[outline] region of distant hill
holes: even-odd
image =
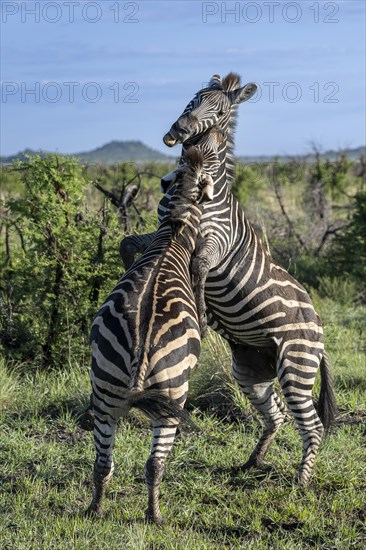
[[[111,164],[123,161],[161,161],[172,162],[175,157],[172,157],[159,152],[147,146],[140,141],[112,141],[104,145],[91,151],[78,153],[74,155],[86,162],[94,162],[107,164]]]
[[[305,161],[310,162],[314,161],[315,157],[314,153],[310,153],[305,155],[275,155],[247,156],[238,156],[237,159],[238,162],[243,163],[255,162],[260,163],[272,162],[274,158],[279,158],[283,162],[290,161],[294,159],[300,159]],[[331,150],[325,152],[320,154],[321,159],[328,159],[333,161],[339,156],[340,152],[346,154],[349,159],[354,160],[358,160],[361,156],[366,155],[366,146],[360,146],[362,147],[354,148],[342,149],[337,151]]]
[[[140,141],[113,141],[90,151],[77,153],[73,156],[79,157],[84,162],[106,164],[114,164],[119,162],[128,161],[142,162],[149,161],[159,161],[169,163],[173,163],[177,157],[163,154],[147,146]],[[36,151],[27,149],[14,155],[0,157],[0,163],[5,164],[9,164],[15,159],[26,160],[25,154],[35,154],[46,155],[45,151]],[[237,161],[242,163],[255,162],[261,163],[270,162],[276,157],[273,155],[261,156],[238,156]],[[357,159],[366,154],[366,147],[362,146],[357,148],[342,150],[351,159]],[[315,159],[312,153],[307,155],[294,155],[290,156],[284,155],[277,157],[282,161],[286,161],[297,158],[310,162]],[[321,158],[335,159],[339,152],[331,150],[321,154]]]
[[[174,162],[175,157],[166,155],[147,146],[140,141],[112,141],[91,151],[77,153],[73,154],[84,162],[107,164],[112,164],[125,161],[149,161]],[[26,160],[25,154],[35,154],[44,155],[48,153],[44,151],[36,151],[27,149],[14,155],[0,157],[0,163],[7,164],[11,163],[14,159]]]
[[[36,151],[27,148],[23,151],[13,155],[7,156],[0,156],[0,163],[3,164],[9,164],[13,162],[13,160],[18,159],[22,161],[26,161],[27,159],[25,155],[44,154],[44,152]]]
[[[358,159],[362,156],[366,155],[366,146],[362,146],[357,148],[347,149],[342,150],[347,156],[349,158],[353,160],[357,160]],[[340,151],[337,151],[331,150],[321,154],[322,158],[327,158],[330,160],[335,160],[337,156],[338,156]],[[310,155],[311,158],[314,158],[314,155]]]

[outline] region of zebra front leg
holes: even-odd
[[[106,489],[113,475],[114,467],[112,453],[113,449],[114,437],[116,426],[116,421],[110,417],[101,419],[96,414],[94,422],[94,440],[97,454],[94,466],[94,488],[92,501],[86,512],[87,515],[101,517],[103,500]]]
[[[151,233],[142,235],[128,235],[121,241],[119,250],[122,261],[124,266],[126,270],[132,266],[135,261],[136,254],[142,253],[149,247],[155,236],[156,232]]]
[[[192,279],[193,287],[197,309],[198,319],[200,328],[201,338],[204,338],[207,328],[206,306],[204,290],[206,281],[210,267],[210,263],[207,258],[200,256],[196,256],[192,261]]]
[[[214,235],[209,234],[204,237],[199,236],[196,246],[195,255],[192,260],[191,272],[192,274],[192,285],[195,297],[199,322],[201,334],[201,338],[203,338],[207,329],[206,305],[205,298],[205,287],[210,268],[219,262],[219,247]]]
[[[166,459],[173,445],[177,428],[177,424],[172,421],[171,425],[162,426],[161,419],[160,422],[154,421],[153,426],[153,441],[151,454],[145,465],[144,471],[146,484],[148,489],[148,504],[145,516],[147,521],[161,525],[163,521],[159,505],[160,485],[163,477]]]

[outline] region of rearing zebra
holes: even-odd
[[[165,136],[164,141],[169,147],[182,142],[184,147],[198,143],[212,127],[219,129],[225,137],[219,147],[218,155],[220,166],[215,179],[213,200],[205,206],[200,225],[200,238],[197,244],[192,270],[199,304],[206,302],[208,325],[228,340],[232,350],[233,376],[264,420],[263,434],[243,469],[261,463],[285,416],[285,407],[275,390],[274,381],[278,378],[286,401],[301,433],[303,444],[303,455],[296,479],[304,485],[309,479],[323,432],[333,423],[336,412],[336,404],[329,363],[324,350],[322,326],[306,290],[273,259],[257,235],[231,191],[235,166],[232,154],[237,105],[251,97],[257,88],[253,83],[241,87],[239,77],[231,72],[223,81],[215,74],[208,87],[198,92]],[[319,365],[321,373],[321,389],[319,401],[319,418],[312,401],[312,389]],[[170,193],[162,200],[161,213],[165,209],[169,200]]]
[[[198,92],[164,138],[165,144],[172,146],[179,142],[187,146],[198,143],[210,128],[217,127],[226,138],[220,144],[218,154],[220,165],[215,181],[213,201],[205,207],[201,220],[200,231],[201,236],[192,269],[197,285],[198,299],[202,302],[204,292],[210,326],[230,342],[233,358],[233,374],[243,391],[264,418],[264,433],[244,467],[260,464],[284,419],[284,406],[274,388],[274,381],[277,376],[288,406],[294,417],[303,439],[303,457],[297,476],[299,482],[306,483],[309,479],[324,429],[328,429],[334,418],[336,410],[335,399],[329,364],[324,349],[321,323],[304,288],[273,260],[245,216],[239,204],[231,192],[234,164],[232,153],[237,104],[251,97],[257,88],[252,83],[241,88],[239,76],[230,73],[223,81],[216,75],[211,79],[209,87]],[[321,387],[319,410],[323,425],[317,414],[312,401],[312,388],[319,365],[321,372]]]
[[[128,412],[131,407],[138,407],[151,418],[153,430],[153,440],[151,454],[145,465],[145,478],[148,488],[148,505],[146,516],[148,520],[160,523],[162,519],[159,507],[159,488],[163,475],[165,460],[173,444],[179,420],[186,417],[182,409],[187,397],[189,371],[196,364],[200,351],[200,335],[195,301],[191,285],[190,262],[195,245],[202,209],[198,204],[213,197],[212,176],[203,170],[212,154],[207,145],[217,147],[220,136],[215,132],[211,132],[201,150],[191,146],[184,155],[184,169],[177,175],[176,192],[171,202],[169,214],[160,226],[150,247],[133,267],[126,272],[100,309],[92,325],[91,336],[93,354],[91,375],[94,418],[94,438],[97,455],[94,470],[94,494],[88,513],[101,514],[103,495],[114,470],[112,454],[114,437],[117,420]]]

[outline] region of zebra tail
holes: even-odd
[[[334,388],[334,384],[329,361],[329,360],[325,352],[320,363],[321,382],[321,386],[318,404],[318,413],[324,427],[326,433],[328,433],[332,425],[334,425],[338,414],[336,399]]]
[[[157,418],[172,419],[172,418],[195,430],[200,430],[192,420],[187,410],[181,408],[175,401],[165,394],[158,390],[148,390],[129,392],[127,399],[129,407],[137,408],[152,420],[156,420]]]

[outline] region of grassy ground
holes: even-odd
[[[26,375],[24,365],[2,365],[0,371],[0,402],[2,409],[0,435],[1,460],[0,465],[0,548],[5,550],[56,549],[210,549],[243,548],[247,549],[366,548],[366,376],[364,338],[364,310],[359,307],[349,307],[314,295],[314,301],[325,323],[327,346],[334,368],[337,393],[341,411],[339,424],[321,446],[312,480],[306,489],[296,486],[292,481],[301,456],[301,442],[291,420],[284,425],[262,468],[237,475],[232,468],[245,462],[260,434],[260,424],[245,401],[230,383],[230,354],[217,337],[211,335],[205,342],[200,364],[192,378],[190,402],[195,422],[202,428],[202,433],[184,433],[178,438],[167,467],[162,489],[161,501],[165,524],[162,528],[144,524],[146,491],[143,479],[143,466],[150,449],[150,434],[147,422],[138,415],[120,424],[115,447],[116,471],[108,492],[104,519],[96,521],[82,517],[91,497],[94,454],[91,434],[78,429],[77,417],[86,403],[89,390],[88,367],[69,365],[62,373]]]

